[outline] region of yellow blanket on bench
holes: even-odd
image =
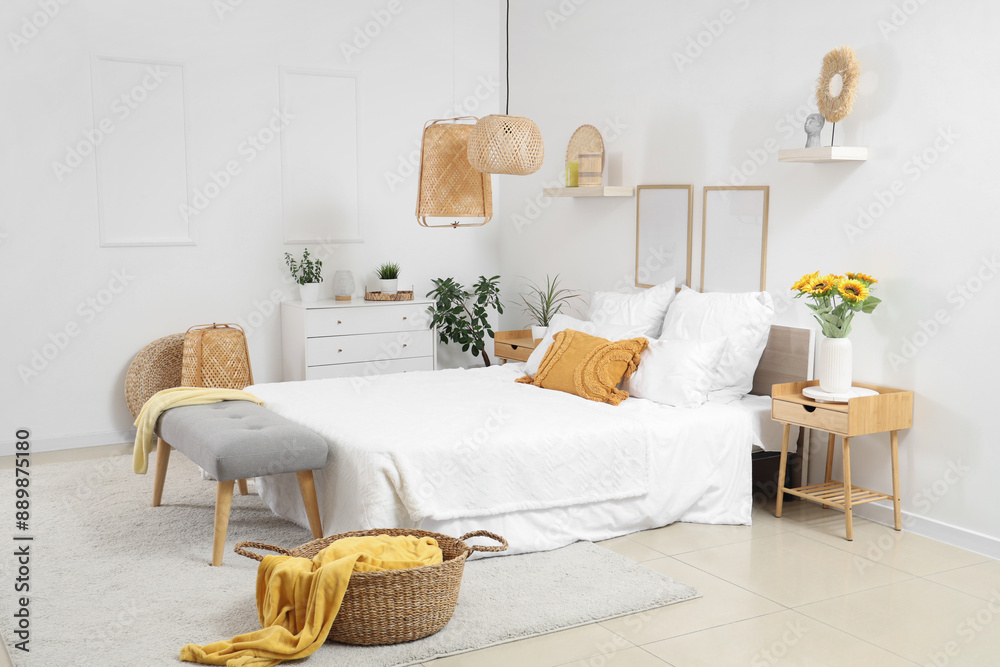
[[[313,653],[323,644],[338,613],[352,573],[405,569],[442,563],[442,552],[433,538],[426,537],[381,535],[340,539],[328,546],[311,559],[285,556],[266,556],[258,568],[256,594],[258,613],[262,629],[203,646],[189,644],[181,649],[180,660],[231,667],[271,667],[283,661],[303,658]]]
[[[138,474],[147,474],[149,453],[151,451],[155,426],[160,415],[168,409],[181,406],[207,404],[228,400],[249,400],[259,405],[263,402],[252,394],[241,390],[195,387],[175,387],[159,391],[146,401],[134,423],[138,430],[135,437],[133,456],[133,471]]]

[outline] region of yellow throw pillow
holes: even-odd
[[[614,405],[618,405],[629,396],[627,392],[617,389],[618,384],[632,375],[637,368],[641,354],[648,344],[647,338],[636,338],[612,342],[571,329],[567,329],[555,335],[553,343],[547,351],[534,378],[525,375],[516,382],[567,392],[587,399]]]

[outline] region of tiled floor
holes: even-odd
[[[773,517],[773,505],[756,509],[753,527],[677,524],[604,542],[604,546],[697,588],[703,597],[648,612],[429,662],[424,667],[551,667],[570,665],[582,667],[747,666],[789,665],[890,667],[912,665],[940,667],[1000,665],[1000,562],[910,533],[905,533],[856,517],[854,542],[843,540],[843,514],[811,503],[790,502],[782,519]]]
[[[582,667],[749,666],[785,665],[890,667],[909,665],[944,667],[1000,665],[1000,561],[857,518],[853,543],[843,539],[843,514],[811,503],[790,502],[782,519],[774,519],[772,506],[755,509],[753,527],[677,524],[604,542],[604,546],[699,589],[701,598],[647,612],[429,662],[423,667],[552,667],[571,665]],[[0,667],[6,663],[0,651]]]

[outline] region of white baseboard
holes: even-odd
[[[926,517],[902,511],[902,525],[904,530],[993,558],[1000,558],[1000,539],[981,533],[942,522]],[[862,504],[854,509],[856,515],[890,526],[894,526],[894,512],[892,506],[878,502]]]
[[[131,428],[127,430],[111,431],[45,438],[30,437],[30,452],[35,453],[50,452],[108,445],[115,445],[134,442],[136,429]],[[15,440],[2,440],[0,444],[0,455],[13,455],[15,451]]]

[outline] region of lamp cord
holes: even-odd
[[[505,35],[506,43],[505,47],[506,67],[506,91],[505,114],[509,116],[509,72],[510,68],[509,55],[509,28],[510,6],[510,0],[506,0],[506,16]]]

